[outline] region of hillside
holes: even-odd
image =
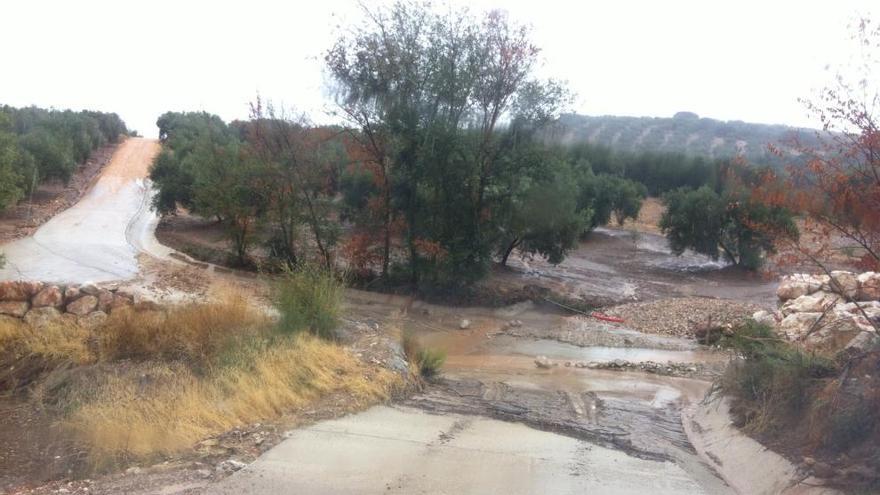
[[[742,154],[752,162],[766,164],[780,164],[780,159],[769,152],[766,146],[771,143],[782,146],[783,141],[797,135],[803,140],[815,140],[814,130],[786,126],[749,123],[741,121],[722,121],[709,118],[702,118],[692,112],[680,112],[671,118],[648,117],[592,116],[573,114],[562,115],[558,128],[554,130],[553,139],[569,145],[584,141],[609,147],[619,151],[679,152],[712,158],[721,158]]]

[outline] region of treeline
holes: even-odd
[[[91,111],[50,110],[34,107],[18,108],[0,105],[0,209],[10,206],[31,192],[43,181],[53,179],[68,181],[78,165],[84,162],[93,150],[108,143],[115,143],[128,132],[125,124],[117,114]]]
[[[753,163],[781,168],[786,161],[768,149],[768,144],[783,149],[789,149],[795,146],[792,140],[811,145],[816,144],[815,131],[781,125],[770,125],[750,123],[739,121],[722,121],[709,118],[702,118],[692,112],[680,112],[670,118],[609,116],[591,116],[572,114],[563,115],[558,123],[548,135],[555,141],[572,144],[586,142],[597,145],[610,147],[623,152],[636,153],[646,152],[679,153],[711,159],[728,159],[739,155]]]
[[[232,264],[251,267],[255,261],[251,254],[258,245],[269,256],[268,270],[315,260],[329,267],[345,264],[362,276],[383,273],[395,283],[407,280],[405,261],[405,221],[395,207],[405,199],[398,194],[404,188],[389,183],[390,194],[384,194],[382,174],[361,143],[364,134],[353,128],[313,127],[303,121],[281,117],[257,103],[251,120],[226,123],[217,116],[200,112],[163,114],[157,122],[164,147],[152,166],[151,177],[158,189],[152,206],[163,215],[175,214],[179,207],[224,224],[232,247]],[[524,139],[515,146],[501,152],[498,163],[505,168],[493,177],[493,191],[487,204],[493,214],[484,219],[482,227],[492,237],[485,260],[506,263],[514,248],[527,255],[540,255],[557,264],[585,233],[600,225],[636,217],[647,190],[640,184],[608,173],[594,173],[590,166],[563,148],[547,146],[537,141]],[[437,287],[443,260],[452,244],[442,234],[456,235],[453,223],[462,217],[461,209],[431,205],[431,219],[419,218],[432,226],[422,230],[432,236],[417,239],[421,267],[431,266],[433,277],[428,280]],[[453,187],[458,178],[455,173],[442,173],[424,188]],[[451,275],[442,284],[474,280],[480,276]],[[393,216],[384,230],[386,199]],[[384,241],[388,231],[387,259]]]
[[[711,159],[698,155],[688,155],[683,153],[654,151],[636,152],[623,151],[599,145],[584,142],[563,147],[574,162],[588,165],[594,172],[618,176],[637,182],[645,186],[650,196],[659,196],[666,192],[682,187],[698,188],[706,185],[719,191],[726,175],[735,159]]]

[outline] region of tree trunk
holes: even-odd
[[[520,238],[515,238],[509,245],[505,251],[502,258],[501,262],[501,266],[507,266],[507,262],[510,255],[514,249],[518,246],[520,242]]]

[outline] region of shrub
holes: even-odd
[[[334,331],[338,324],[343,287],[343,283],[330,272],[314,266],[306,266],[287,272],[277,284],[274,299],[275,305],[281,315],[278,327],[282,333],[295,333],[305,330],[320,337],[330,339],[335,337]]]
[[[416,361],[420,374],[424,377],[429,378],[438,374],[440,369],[445,361],[446,357],[446,352],[443,350],[426,348],[428,349],[422,349],[417,353]]]
[[[756,433],[769,432],[783,428],[802,416],[811,402],[811,394],[823,379],[833,375],[836,370],[835,364],[827,358],[805,352],[786,343],[775,337],[768,326],[750,322],[736,329],[733,334],[722,339],[720,344],[736,349],[744,358],[730,365],[722,378],[722,388],[734,398],[734,412],[744,427]]]
[[[405,355],[407,359],[418,371],[420,375],[426,378],[430,378],[438,374],[446,358],[446,351],[437,349],[422,348],[420,341],[413,331],[407,329],[401,332],[401,344]]]

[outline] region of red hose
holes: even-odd
[[[590,316],[600,320],[611,322],[619,323],[623,323],[624,319],[619,317],[611,316],[596,312],[591,312]]]

